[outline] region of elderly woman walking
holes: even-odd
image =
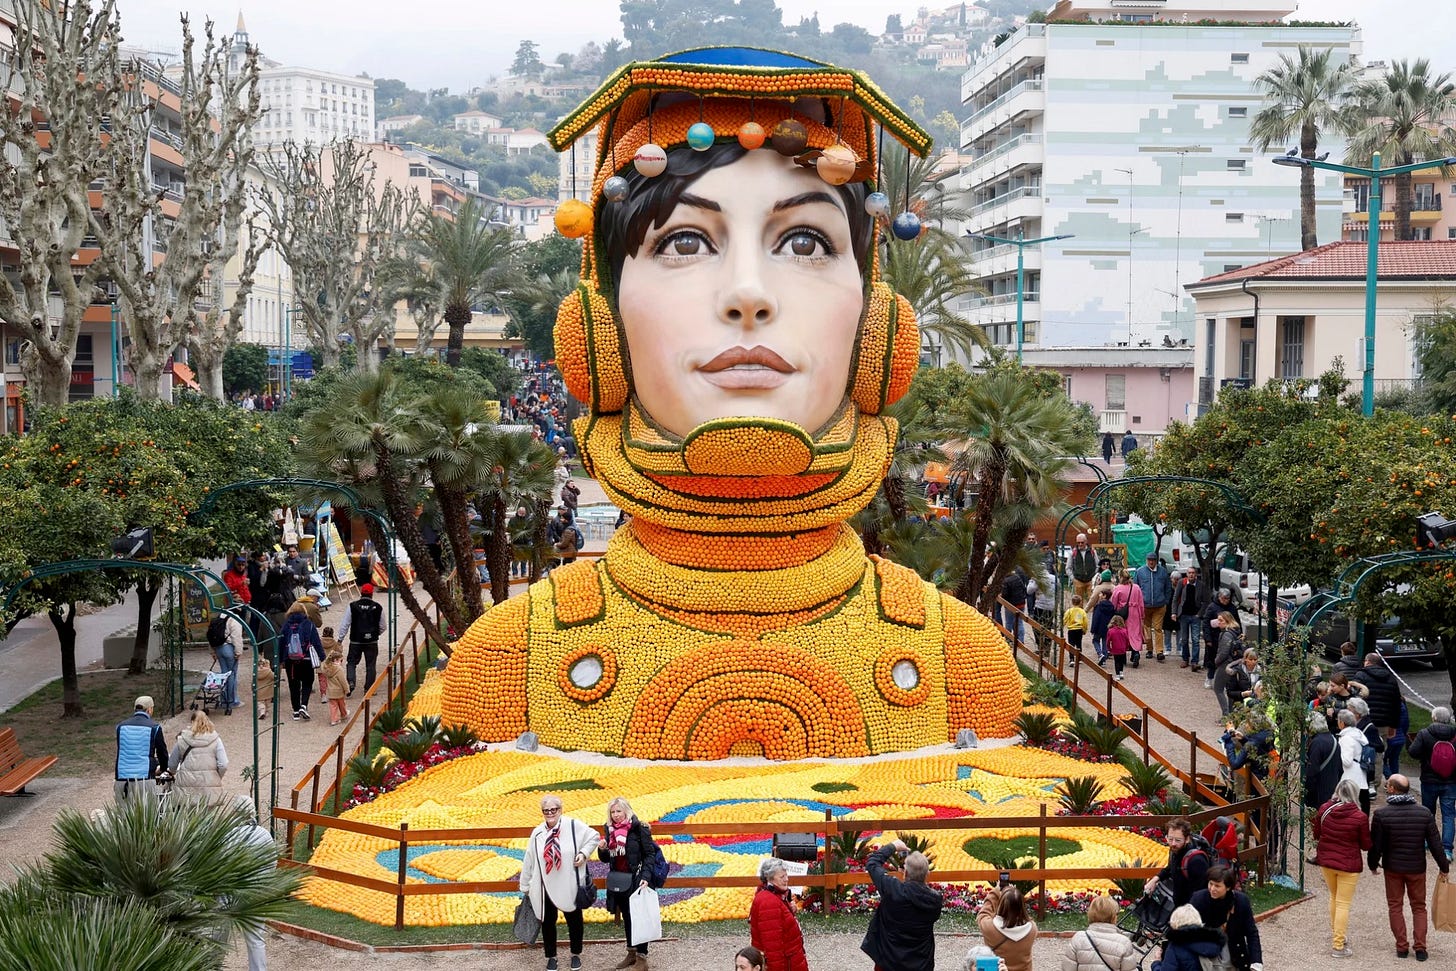
[[[789,889],[788,874],[781,861],[771,858],[763,861],[759,869],[760,886],[754,895],[749,918],[751,943],[763,954],[765,971],[808,971],[802,931],[795,916],[793,897]]]
[[[561,798],[547,794],[540,803],[543,820],[532,832],[523,857],[520,884],[542,926],[543,947],[547,971],[557,971],[557,916],[564,915],[568,927],[571,971],[580,971],[584,932],[583,914],[577,903],[578,890],[589,878],[586,873],[586,861],[602,840],[589,825],[563,814]]]
[[[1355,890],[1365,862],[1364,855],[1372,846],[1368,818],[1359,805],[1359,788],[1351,779],[1342,779],[1335,787],[1333,796],[1317,810],[1314,821],[1314,836],[1317,843],[1315,862],[1320,867],[1329,892],[1329,913],[1332,941],[1332,958],[1348,958],[1352,953],[1347,943],[1346,932]]]

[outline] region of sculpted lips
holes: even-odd
[[[698,368],[707,381],[725,390],[765,390],[779,387],[797,370],[773,350],[760,345],[752,348],[737,346],[726,349]]]

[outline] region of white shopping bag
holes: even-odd
[[[629,898],[629,905],[632,929],[629,945],[633,946],[658,940],[662,937],[662,928],[660,907],[657,892],[649,887],[639,887]]]

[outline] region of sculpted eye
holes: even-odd
[[[659,256],[676,257],[694,257],[711,253],[713,248],[705,236],[697,231],[682,230],[673,232],[662,238],[654,248],[654,252]]]
[[[800,258],[814,258],[834,255],[835,249],[822,234],[805,228],[800,228],[791,231],[784,236],[779,245],[779,251]]]

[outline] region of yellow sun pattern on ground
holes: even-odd
[[[774,823],[823,819],[824,807],[840,807],[839,819],[925,818],[943,812],[1016,818],[1038,816],[1041,805],[1056,808],[1055,785],[1069,776],[1093,775],[1106,786],[1106,799],[1123,795],[1121,765],[1094,765],[1040,750],[1015,746],[855,764],[841,761],[779,763],[753,766],[648,764],[592,765],[555,756],[514,751],[485,752],[439,765],[370,803],[344,813],[345,818],[390,827],[407,820],[411,830],[535,825],[543,792],[555,788],[568,814],[599,827],[610,799],[627,796],[640,819],[711,823],[762,820]],[[411,846],[408,880],[510,880],[518,874],[523,839],[482,845]],[[1165,859],[1166,849],[1150,839],[1120,830],[1054,829],[1048,833],[1078,842],[1082,849],[1052,861],[1058,867],[1097,867]],[[412,926],[508,922],[519,897],[506,893],[407,897],[405,919]],[[398,843],[330,830],[312,856],[314,865],[393,881],[396,876]],[[690,875],[754,876],[762,849],[670,841],[663,837],[667,859]],[[300,894],[306,902],[386,925],[395,920],[394,896],[311,877]],[[746,917],[751,900],[750,888],[664,893],[663,920],[689,922]],[[1012,837],[1035,834],[1035,828],[932,833],[939,869],[987,869],[991,865],[967,855],[961,846],[972,836]],[[411,714],[427,713],[437,703],[438,679],[431,676],[413,701]],[[1106,881],[1048,881],[1050,891],[1107,889]],[[610,920],[604,908],[589,909],[588,920]]]

